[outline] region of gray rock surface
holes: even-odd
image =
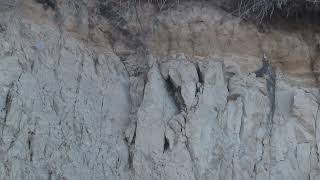
[[[115,51],[107,45],[95,44],[94,37],[88,37],[87,18],[74,24],[68,10],[62,9],[64,21],[60,24],[47,17],[53,11],[49,9],[39,18],[22,11],[2,12],[0,26],[4,27],[0,33],[0,180],[86,180],[90,179],[131,180],[282,180],[320,180],[319,152],[320,140],[318,93],[316,88],[294,86],[287,82],[281,71],[274,70],[275,82],[270,89],[269,76],[255,75],[261,63],[251,64],[252,60],[243,62],[233,58],[219,57],[198,59],[185,57],[181,54],[165,60],[150,56],[141,56],[136,52],[129,56]],[[28,6],[35,14],[44,12],[42,6],[26,0]],[[79,16],[88,18],[88,11],[80,11]],[[75,33],[70,29],[79,27],[82,32]],[[105,35],[95,35],[102,39]]]

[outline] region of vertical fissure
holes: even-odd
[[[4,128],[5,128],[9,113],[11,108],[12,102],[12,91],[11,93],[13,85],[14,84],[11,84],[8,91],[7,96],[6,94],[5,105],[3,109],[2,109],[4,112],[5,113],[4,116],[2,128],[2,137],[4,132]]]
[[[276,75],[270,62],[267,58],[267,57],[264,53],[262,60],[262,66],[259,70],[255,72],[257,78],[258,77],[262,77],[266,79],[267,96],[268,96],[270,107],[269,113],[267,115],[267,122],[266,127],[267,125],[267,131],[261,142],[262,146],[262,151],[260,160],[254,165],[256,165],[261,162],[264,156],[265,152],[265,140],[267,137],[267,141],[269,150],[269,180],[271,173],[270,168],[271,164],[270,160],[271,150],[271,141],[273,126],[273,121],[275,110],[275,101],[276,101],[275,97],[276,79]],[[255,172],[255,175],[257,175],[257,172]]]
[[[164,135],[164,139],[163,152],[164,154],[168,149],[169,151],[170,145],[170,143],[168,138]]]
[[[267,123],[268,136],[271,137],[273,125],[273,119],[275,111],[275,92],[276,80],[276,76],[271,64],[270,63],[266,56],[267,55],[264,55],[262,60],[263,64],[261,68],[259,70],[255,72],[257,78],[258,77],[262,77],[266,78],[266,81],[267,93],[270,104],[270,109],[268,114],[267,117],[268,120]]]
[[[28,134],[27,144],[29,152],[29,161],[32,162],[33,160],[33,149],[32,145],[33,137],[35,134],[33,131],[29,131]]]
[[[187,108],[181,93],[181,87],[175,87],[169,75],[168,79],[165,80],[166,84],[167,90],[172,98],[173,98],[174,101],[176,106],[180,112],[184,111],[185,113],[187,110]]]

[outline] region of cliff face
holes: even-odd
[[[230,16],[206,2],[182,2],[178,7],[165,9],[160,12],[151,4],[143,4],[127,9],[116,4],[91,1],[38,1],[26,0],[1,12],[0,31],[0,180],[39,179],[59,180],[84,179],[147,180],[154,179],[227,180],[231,179],[244,180],[277,180],[281,179],[312,180],[320,179],[319,149],[320,139],[318,92],[318,60],[319,36],[316,28],[304,29],[297,27],[275,28],[262,32],[255,26]]]

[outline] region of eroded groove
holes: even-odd
[[[241,96],[242,107],[242,111],[241,122],[240,127],[239,136],[240,142],[243,138],[244,126],[244,118],[246,115],[245,107],[244,100]]]
[[[10,111],[12,104],[12,95],[11,93],[13,85],[12,83],[9,88],[8,92],[6,96],[5,102],[5,106],[4,106],[3,110],[5,113],[3,121],[2,131],[2,135],[3,135],[4,129],[5,128],[8,117],[8,115]]]
[[[261,156],[257,163],[256,162],[255,167],[261,162],[263,161],[264,154],[266,153],[265,150],[265,146],[264,141],[267,137],[269,149],[269,157],[271,154],[271,141],[273,126],[273,121],[275,109],[275,94],[276,76],[273,70],[272,66],[266,56],[267,55],[264,55],[262,61],[263,65],[262,66],[259,70],[255,72],[257,78],[258,77],[264,77],[266,80],[267,94],[269,101],[270,105],[270,109],[268,114],[267,115],[267,131],[261,142],[262,146],[262,151]],[[256,179],[257,173],[258,172],[254,171],[255,175]],[[270,177],[270,169],[269,171],[269,179]]]
[[[141,104],[143,101],[145,88],[148,80],[147,77],[147,73],[146,73],[141,76],[143,77],[133,77],[133,79],[130,78],[129,92],[130,100],[130,113],[129,118],[130,122],[127,128],[130,130],[130,134],[126,134],[126,131],[125,133],[125,137],[124,139],[126,143],[128,152],[128,163],[129,169],[133,170],[133,161],[135,150],[135,145],[137,130],[137,122],[138,116],[137,118],[137,113]]]
[[[193,110],[193,111],[198,107],[200,99],[200,96],[203,92],[204,83],[204,79],[203,74],[202,74],[198,63],[195,64],[195,65],[197,73],[198,79],[199,80],[197,84],[196,85],[196,90],[195,95],[196,103],[191,106],[191,110]]]
[[[200,67],[198,63],[195,64],[198,77],[199,81],[199,82],[202,86],[204,83],[204,78],[202,73],[201,72]]]
[[[98,77],[100,75],[98,69],[99,64],[100,66],[99,62],[98,57],[94,57],[92,58],[93,60],[95,73]]]
[[[315,122],[314,126],[315,124],[315,138],[316,142],[318,137],[319,138],[317,135],[318,123],[317,124],[318,114],[320,109],[320,105],[319,101],[320,91],[318,90],[317,104],[318,104],[316,115]],[[316,152],[315,151],[316,155],[317,161],[318,163],[320,159],[318,158],[320,157],[319,154],[319,149],[317,141],[315,144]]]
[[[53,172],[49,170],[48,171],[48,180],[52,180],[52,176]]]
[[[129,169],[132,169],[133,167],[134,150],[136,135],[136,125],[135,127],[134,134],[131,142],[128,142],[126,139],[128,146],[128,154],[129,152],[128,156],[128,159]]]
[[[36,134],[32,131],[29,131],[28,133],[28,137],[27,142],[29,153],[29,161],[32,162],[33,160],[33,151],[32,146],[33,136]]]
[[[191,147],[190,146],[189,138],[187,136],[187,141],[185,142],[186,148],[188,152],[192,163],[192,167],[195,180],[199,180],[200,178],[200,174],[196,164],[196,160],[194,156],[194,153]]]
[[[258,77],[262,77],[266,78],[267,95],[268,95],[269,100],[270,104],[270,108],[267,119],[269,120],[267,122],[268,136],[271,137],[273,123],[273,119],[275,110],[275,90],[276,80],[276,76],[270,63],[266,56],[267,55],[264,55],[262,60],[263,64],[261,68],[257,71],[255,73],[257,78]]]
[[[6,123],[9,112],[11,108],[12,102],[12,96],[10,90],[9,91],[6,97],[4,111],[5,109],[5,114],[4,123]]]
[[[187,108],[184,101],[182,96],[181,93],[181,87],[175,87],[170,77],[167,77],[169,78],[165,80],[166,84],[167,91],[168,91],[170,95],[173,99],[175,103],[176,106],[180,112],[182,111],[186,112]]]
[[[169,151],[170,145],[170,143],[168,138],[164,135],[164,139],[163,152],[164,154],[168,149]]]

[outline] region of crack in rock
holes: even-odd
[[[262,139],[261,143],[262,147],[262,152],[260,158],[257,162],[256,161],[254,167],[255,180],[257,177],[257,164],[258,164],[263,161],[263,160],[265,153],[266,145],[265,143],[267,143],[269,151],[268,152],[270,157],[271,155],[271,141],[273,126],[274,122],[273,121],[275,110],[275,93],[276,79],[276,75],[272,67],[272,66],[266,56],[265,54],[262,59],[262,66],[259,70],[255,72],[256,76],[261,78],[262,77],[266,79],[267,94],[269,101],[270,105],[270,109],[268,114],[267,115],[267,129],[266,136]],[[271,166],[270,158],[269,161],[269,166]],[[270,168],[269,170],[269,179],[270,177]],[[266,138],[268,142],[265,142]]]
[[[269,61],[266,56],[267,55],[264,55],[262,60],[263,64],[261,68],[257,71],[255,73],[257,77],[264,77],[266,80],[267,92],[270,103],[270,110],[268,114],[268,120],[267,124],[268,132],[268,136],[271,137],[273,123],[273,119],[275,111],[275,93],[276,79],[276,75]]]

